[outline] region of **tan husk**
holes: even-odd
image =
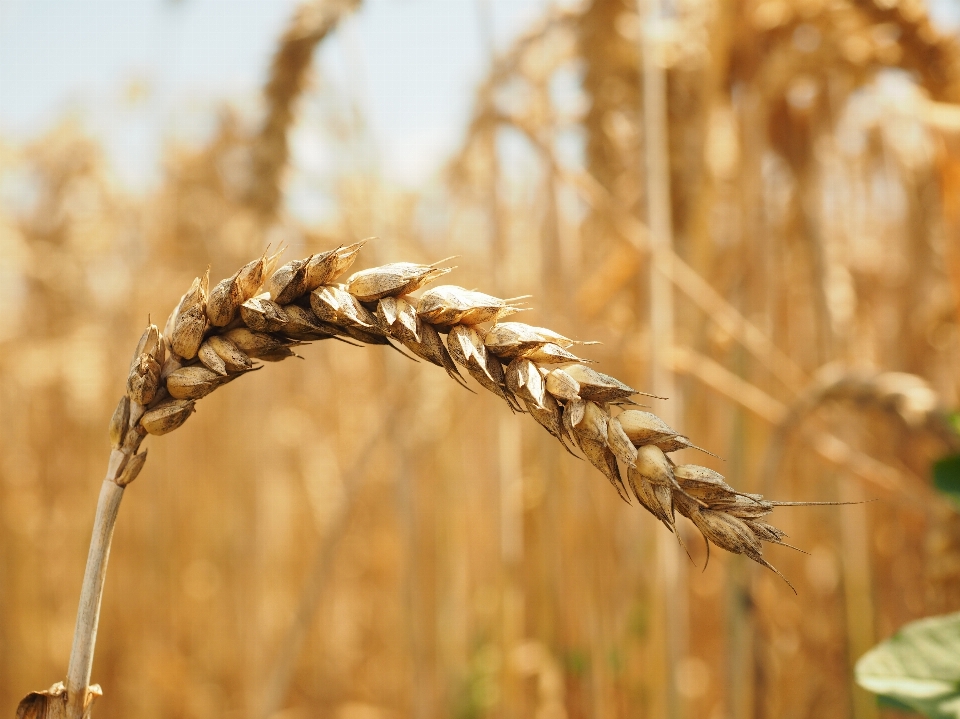
[[[450,328],[447,337],[447,346],[452,359],[458,364],[464,367],[473,378],[487,390],[503,398],[513,411],[519,411],[520,407],[514,395],[507,389],[504,368],[494,355],[486,350],[482,335],[475,327],[461,325],[456,325]]]
[[[166,434],[182,426],[194,411],[194,401],[188,400],[172,399],[164,402],[152,409],[145,412],[140,420],[140,424],[146,432],[155,435],[161,435]]]
[[[163,338],[156,325],[150,324],[144,331],[139,341],[133,356],[132,362],[137,361],[140,356],[144,354],[148,355],[158,363],[162,365],[165,359],[165,352]]]
[[[687,494],[707,502],[713,500],[720,499],[736,494],[735,490],[726,483],[723,476],[714,470],[696,465],[678,465],[673,468],[674,477]]]
[[[518,355],[525,358],[540,364],[563,364],[573,362],[581,362],[586,361],[569,352],[558,345],[551,342],[533,348],[519,351]]]
[[[622,477],[619,470],[616,457],[604,443],[595,441],[584,436],[578,436],[578,445],[588,460],[592,464],[604,474],[615,488],[622,499],[626,502],[630,501],[625,489]]]
[[[120,400],[110,420],[108,433],[111,443],[112,449],[119,449],[122,443],[123,438],[129,425],[130,411],[130,398],[125,394]]]
[[[170,339],[172,349],[176,354],[185,359],[191,359],[195,357],[208,326],[208,321],[206,315],[206,306],[207,286],[209,282],[209,269],[204,277],[195,279],[190,289],[183,298],[176,312]]]
[[[354,273],[347,281],[345,289],[362,302],[372,302],[388,296],[399,296],[413,292],[433,280],[450,272],[451,268],[437,268],[432,265],[423,265],[405,262],[398,262]]]
[[[285,336],[298,340],[311,341],[334,337],[344,332],[336,327],[322,323],[311,310],[300,306],[291,304],[284,308],[287,319],[282,331]]]
[[[228,326],[236,317],[239,307],[257,293],[265,278],[279,258],[279,253],[268,259],[266,251],[261,257],[246,264],[231,277],[220,281],[210,293],[207,303],[207,316],[212,325],[218,327]]]
[[[548,344],[558,345],[562,350],[575,344],[570,339],[546,329],[517,322],[507,322],[494,325],[485,337],[485,343],[492,352],[505,359],[511,359],[523,352],[531,352]]]
[[[580,387],[579,383],[562,369],[554,369],[549,372],[545,378],[546,387],[548,392],[559,399],[564,400],[571,400],[580,399],[579,393]]]
[[[608,445],[617,457],[626,465],[630,467],[635,466],[638,451],[624,431],[618,418],[614,417],[609,420],[607,427],[607,439]]]
[[[314,258],[312,256],[305,259],[292,261],[277,269],[274,273],[263,285],[263,292],[280,305],[288,304],[303,294],[306,289],[307,283],[306,275],[308,263]]]
[[[210,341],[211,338],[204,341],[199,348],[197,356],[202,364],[217,374],[223,376],[227,376],[227,367],[225,362],[217,353]]]
[[[223,336],[228,340],[240,351],[250,358],[259,358],[296,343],[282,339],[266,333],[256,332],[243,327],[230,330]]]
[[[674,526],[674,503],[672,490],[666,485],[652,483],[635,469],[630,467],[627,473],[628,480],[634,495],[640,503],[673,532]]]
[[[583,415],[579,422],[573,422],[574,430],[579,436],[604,445],[607,445],[609,415],[594,402],[586,401],[583,405]]]
[[[640,445],[654,443],[675,437],[678,433],[667,425],[658,417],[652,413],[639,410],[628,410],[619,414],[617,418],[624,432],[635,445]]]
[[[136,454],[132,455],[127,462],[116,482],[119,486],[124,487],[136,479],[143,467],[147,458],[147,450]]]
[[[236,316],[239,307],[244,301],[237,273],[233,276],[220,281],[210,292],[206,309],[207,317],[211,325],[218,327],[222,327],[230,324]]]
[[[560,441],[563,447],[573,454],[568,445],[569,441],[563,426],[562,411],[558,402],[551,395],[546,395],[542,407],[526,399],[521,399],[529,414],[554,437]]]
[[[384,297],[378,301],[375,315],[382,330],[400,342],[410,342],[417,343],[421,341],[421,322],[415,307],[401,297]]]
[[[531,402],[540,408],[544,408],[546,390],[543,378],[535,364],[531,361],[517,356],[504,370],[507,387],[512,393],[524,401]]]
[[[712,456],[716,456],[706,450],[691,443],[688,437],[678,434],[676,436],[658,441],[653,443],[664,452],[669,453],[684,449],[694,449]]]
[[[366,241],[364,240],[345,247],[340,247],[334,250],[312,256],[305,267],[305,291],[311,291],[323,285],[332,283],[337,279],[353,264]]]
[[[437,326],[464,325],[470,326],[487,322],[495,322],[522,309],[509,305],[507,301],[479,292],[452,285],[442,285],[424,292],[417,304],[417,311],[425,320]]]
[[[636,469],[639,474],[652,483],[680,489],[674,475],[672,465],[661,450],[654,445],[645,445],[637,449]]]
[[[580,385],[579,394],[581,398],[604,403],[629,397],[639,393],[613,377],[595,371],[581,364],[572,364],[564,367],[564,371]]]
[[[167,377],[166,386],[168,392],[173,398],[194,400],[202,398],[211,392],[228,378],[202,366],[195,365],[187,367],[183,367],[173,372]]]
[[[442,367],[452,379],[465,386],[465,382],[456,367],[437,331],[432,325],[424,323],[419,326],[419,341],[409,337],[399,340],[415,354],[431,363]]]
[[[224,363],[228,371],[237,372],[247,371],[253,367],[250,356],[239,348],[227,335],[211,335],[207,341],[211,347]]]
[[[310,307],[319,320],[337,326],[356,327],[370,331],[376,327],[376,319],[360,302],[341,285],[326,285],[313,290],[310,294]]]
[[[126,392],[129,398],[139,404],[146,405],[153,401],[159,387],[161,367],[150,355],[143,353],[135,360],[128,375]]]
[[[243,321],[250,329],[262,332],[273,332],[282,331],[289,321],[289,317],[280,304],[269,299],[265,295],[252,298],[243,303],[240,308],[240,314]]]

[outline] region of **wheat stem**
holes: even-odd
[[[647,196],[650,261],[648,280],[650,343],[648,348],[651,386],[656,393],[676,399],[676,389],[669,354],[674,344],[674,286],[661,269],[665,256],[673,255],[673,233],[671,211],[670,167],[666,72],[657,55],[663,52],[663,42],[658,36],[663,21],[663,7],[660,0],[639,2],[638,12],[643,17],[644,29],[640,50],[642,83],[644,188]],[[668,717],[678,717],[682,713],[676,687],[675,668],[686,650],[689,619],[686,606],[685,575],[680,572],[680,547],[664,535],[657,535],[659,560],[664,595],[662,609],[665,622],[665,709]],[[665,406],[668,424],[676,424],[675,404]]]
[[[83,582],[74,637],[66,679],[67,699],[66,715],[68,719],[82,719],[85,709],[89,704],[89,687],[99,618],[101,601],[111,542],[124,489],[115,482],[109,472],[101,488]],[[115,450],[111,456],[111,468],[119,464],[114,458],[122,453]]]

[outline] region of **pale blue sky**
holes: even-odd
[[[217,105],[226,100],[255,118],[260,89],[275,42],[298,0],[0,0],[0,138],[19,142],[36,136],[68,114],[80,118],[89,132],[105,144],[115,175],[129,188],[140,192],[154,186],[160,175],[160,150],[165,138],[198,142],[212,129]],[[573,5],[586,0],[365,0],[362,8],[321,48],[315,61],[328,91],[321,96],[340,103],[334,114],[356,104],[367,121],[366,133],[351,148],[333,147],[315,128],[332,110],[315,102],[304,107],[304,125],[293,136],[299,180],[291,188],[291,199],[307,193],[323,204],[308,181],[356,169],[375,170],[385,179],[408,187],[423,187],[459,145],[472,105],[475,87],[485,74],[488,58],[480,40],[479,9],[484,1],[490,3],[496,48],[504,49],[552,4]],[[933,0],[932,12],[941,28],[955,30],[960,24],[960,0]]]
[[[34,137],[67,114],[79,117],[91,134],[105,142],[116,175],[132,189],[148,189],[159,177],[160,147],[164,137],[197,141],[210,129],[216,106],[223,100],[253,112],[276,38],[297,2],[287,0],[0,0],[0,137],[18,141]],[[324,80],[340,93],[345,106],[355,102],[368,121],[365,154],[388,180],[416,187],[433,175],[461,138],[473,100],[474,87],[484,75],[488,60],[479,35],[479,0],[366,0],[361,11],[317,55]],[[549,7],[552,0],[490,0],[496,46],[503,49]],[[299,137],[297,147],[308,163],[320,152],[308,135]]]

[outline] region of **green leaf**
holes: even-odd
[[[858,661],[856,667],[856,681],[864,688],[934,719],[960,719],[960,613],[928,618],[907,624],[892,637],[873,648]]]
[[[960,411],[952,411],[947,414],[947,421],[949,425],[957,435],[960,435]]]
[[[960,509],[960,455],[952,455],[936,461],[933,466],[933,474],[934,484],[937,489],[951,499],[956,508]]]
[[[876,697],[878,707],[882,709],[890,709],[902,712],[908,712],[914,716],[922,716],[911,707],[896,698],[881,694]]]

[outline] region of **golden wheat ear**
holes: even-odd
[[[469,389],[457,366],[464,367],[482,388],[505,400],[513,412],[527,412],[572,454],[574,448],[604,474],[627,504],[631,494],[674,534],[687,552],[675,522],[675,511],[692,520],[709,544],[746,556],[779,574],[762,556],[761,542],[783,544],[784,533],[761,520],[777,507],[820,503],[773,502],[734,490],[717,472],[693,465],[676,465],[667,454],[695,445],[651,412],[621,408],[639,391],[613,377],[594,370],[568,349],[585,345],[546,328],[500,320],[516,311],[510,301],[451,285],[426,289],[419,298],[412,295],[451,270],[404,261],[358,271],[339,283],[356,258],[363,242],[279,264],[279,253],[270,257],[265,253],[210,289],[209,272],[193,280],[163,328],[148,323],[133,353],[124,393],[110,421],[111,456],[101,496],[83,591],[67,686],[86,687],[88,681],[109,543],[124,488],[136,479],[148,456],[139,446],[147,435],[163,435],[181,428],[195,411],[199,400],[266,363],[297,357],[292,348],[334,337],[406,351],[443,369],[453,379]]]
[[[577,449],[606,476],[623,500],[630,503],[627,482],[638,501],[674,532],[674,509],[691,518],[711,543],[760,561],[760,541],[783,544],[771,525],[749,525],[781,504],[735,491],[714,470],[671,462],[668,453],[697,446],[651,412],[621,408],[639,391],[616,378],[591,368],[567,348],[586,345],[547,328],[501,320],[513,311],[512,301],[451,285],[427,287],[450,270],[431,264],[400,262],[360,270],[340,280],[357,258],[362,241],[278,266],[278,254],[252,261],[208,292],[209,277],[196,278],[169,320],[166,334],[149,325],[135,351],[123,405],[130,411],[118,415],[110,435],[120,437],[121,471],[145,434],[164,434],[181,427],[195,410],[196,402],[252,368],[257,361],[281,361],[294,355],[292,348],[319,339],[348,337],[362,344],[382,344],[405,349],[422,360],[443,368],[452,379],[467,387],[458,367],[463,367],[485,389],[505,400],[513,411],[526,411],[568,450]],[[227,316],[234,317],[227,325],[217,325]]]

